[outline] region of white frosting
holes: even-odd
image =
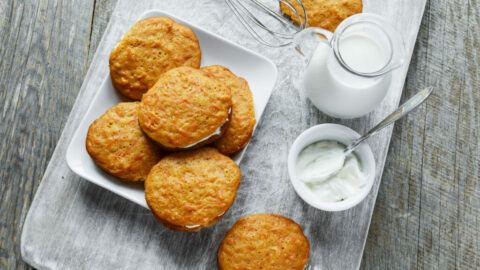
[[[188,229],[194,229],[200,227],[200,225],[185,225],[184,227]]]
[[[198,144],[207,140],[214,136],[220,135],[222,130],[223,125],[221,126],[214,131],[213,133],[206,137],[192,144],[188,145],[182,148],[186,149],[184,148],[189,148],[197,145]]]
[[[359,160],[355,154],[349,154],[343,164],[343,151],[346,147],[334,141],[321,141],[312,144],[303,149],[299,154],[296,166],[296,172],[299,177],[321,202],[336,202],[341,201],[360,193],[361,189],[366,185],[367,177],[363,174]],[[328,177],[332,172],[339,171],[338,174]]]
[[[213,136],[217,136],[221,134],[222,133],[222,129],[226,122],[228,121],[229,117],[227,117],[222,125],[218,128],[211,134],[203,138],[196,142],[186,146],[181,149],[185,149],[193,147],[213,137]],[[230,116],[231,110],[231,108],[229,108],[228,112],[228,116]]]

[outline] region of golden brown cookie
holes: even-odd
[[[129,98],[136,100],[140,100],[143,94],[149,90],[163,73],[173,68],[181,66],[200,67],[201,53],[198,40],[194,32],[186,26],[180,24],[167,17],[151,17],[137,22],[132,27],[124,36],[111,53],[109,61],[110,65],[110,74],[113,85],[120,93]]]
[[[247,81],[242,78],[239,78],[228,69],[222,66],[215,65],[202,68],[210,77],[220,80],[225,84],[230,87],[232,95],[232,109],[230,119],[230,121],[226,124],[225,131],[221,138],[214,142],[214,146],[222,153],[227,155],[231,155],[236,153],[245,147],[248,143],[253,133],[256,121],[255,116],[253,97]]]
[[[236,222],[226,235],[222,242],[218,252],[218,265],[220,270],[240,269],[245,270],[263,269],[264,270],[279,270],[283,269],[296,270],[303,270],[308,263],[309,255],[309,242],[303,232],[301,227],[293,221],[280,215],[272,214],[256,214],[242,218]]]
[[[240,181],[240,169],[230,158],[220,153],[215,148],[203,148],[199,149],[175,153],[165,157],[156,165],[152,169],[145,183],[145,195],[147,203],[155,217],[166,226],[172,229],[182,231],[196,231],[214,224],[233,204]]]
[[[148,138],[141,130],[138,123],[137,111],[139,102],[127,102],[125,103],[120,103],[111,108],[91,124],[89,128],[86,140],[86,147],[87,151],[97,165],[110,174],[115,176],[124,181],[130,182],[143,181],[146,177],[153,166],[159,161],[161,156],[155,143]]]
[[[362,0],[302,0],[307,14],[308,25],[312,27],[319,27],[333,32],[340,23],[346,18],[358,13],[361,13],[363,7]],[[280,7],[281,11],[296,23],[300,24],[297,16],[293,14],[292,10],[284,4],[280,2]],[[296,10],[301,10],[301,8],[297,1],[291,1]]]
[[[179,67],[166,72],[148,92],[143,96],[139,110],[139,122],[141,127],[147,135],[167,149],[178,150],[199,146],[199,142],[205,144],[221,136],[221,128],[228,120],[231,107],[231,92],[229,87],[218,80],[208,77],[204,71],[188,67]]]

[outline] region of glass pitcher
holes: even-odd
[[[299,75],[294,83],[299,90],[303,92],[319,110],[331,116],[339,118],[355,118],[367,114],[376,108],[386,95],[391,82],[391,71],[402,66],[405,58],[405,50],[403,41],[400,35],[389,22],[380,16],[366,13],[362,13],[349,17],[339,25],[334,33],[320,28],[307,28],[296,35],[294,42],[294,48],[304,60],[304,64]]]

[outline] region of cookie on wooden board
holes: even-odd
[[[283,269],[296,270],[304,270],[309,260],[309,242],[299,225],[290,219],[276,214],[255,214],[239,219],[227,233],[222,242],[218,251],[218,265],[220,270],[247,269],[279,270]]]

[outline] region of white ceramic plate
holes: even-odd
[[[155,16],[167,16],[193,29],[199,40],[202,53],[202,66],[218,64],[226,67],[236,74],[247,80],[253,93],[257,122],[261,117],[277,79],[277,69],[274,63],[268,59],[254,52],[239,46],[217,35],[213,34],[174,16],[158,10],[152,10],[143,14],[139,19]],[[107,109],[124,100],[116,91],[111,84],[110,76],[107,76],[81,122],[67,150],[66,160],[71,170],[83,178],[115,193],[140,205],[147,207],[142,186],[125,184],[104,172],[95,165],[85,149],[85,140],[89,124],[104,113]],[[233,158],[239,164],[246,149]]]

